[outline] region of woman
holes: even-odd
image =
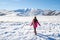
[[[32,25],[33,25],[35,35],[37,35],[36,29],[38,25],[41,26],[38,21],[36,17],[37,16],[35,16],[31,24]]]

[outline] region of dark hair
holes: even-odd
[[[34,17],[34,22],[38,21],[36,17]]]

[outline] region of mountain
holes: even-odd
[[[26,8],[28,9],[22,9],[14,10],[14,12],[20,12],[16,15],[20,16],[22,15],[25,16],[29,16],[38,15],[42,15],[44,11],[40,9],[30,9]]]
[[[32,9],[26,8],[28,9],[24,9],[12,10],[15,12],[20,12],[16,15],[21,16],[31,16],[35,15],[46,16],[59,16],[60,15],[60,11],[54,10],[52,10],[48,9],[50,10],[46,10],[36,9]]]
[[[44,16],[59,16],[60,15],[60,11],[54,10],[49,10],[51,9],[47,10],[36,9],[30,8],[24,8],[26,9],[21,9],[13,10],[7,11],[9,10],[0,10],[0,16],[8,15],[12,16],[10,15],[14,16],[12,15],[19,16],[37,16],[35,15]]]
[[[1,16],[7,15],[7,12],[6,14],[7,10],[0,10],[0,16]]]

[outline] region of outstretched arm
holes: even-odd
[[[32,22],[30,26],[32,26],[33,23]]]
[[[29,25],[32,26],[33,24],[33,20],[32,23]]]
[[[41,26],[39,22],[38,21],[39,26]]]

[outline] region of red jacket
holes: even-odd
[[[38,25],[40,25],[38,21],[34,22],[34,19],[31,24],[31,26],[32,24],[35,29]]]

